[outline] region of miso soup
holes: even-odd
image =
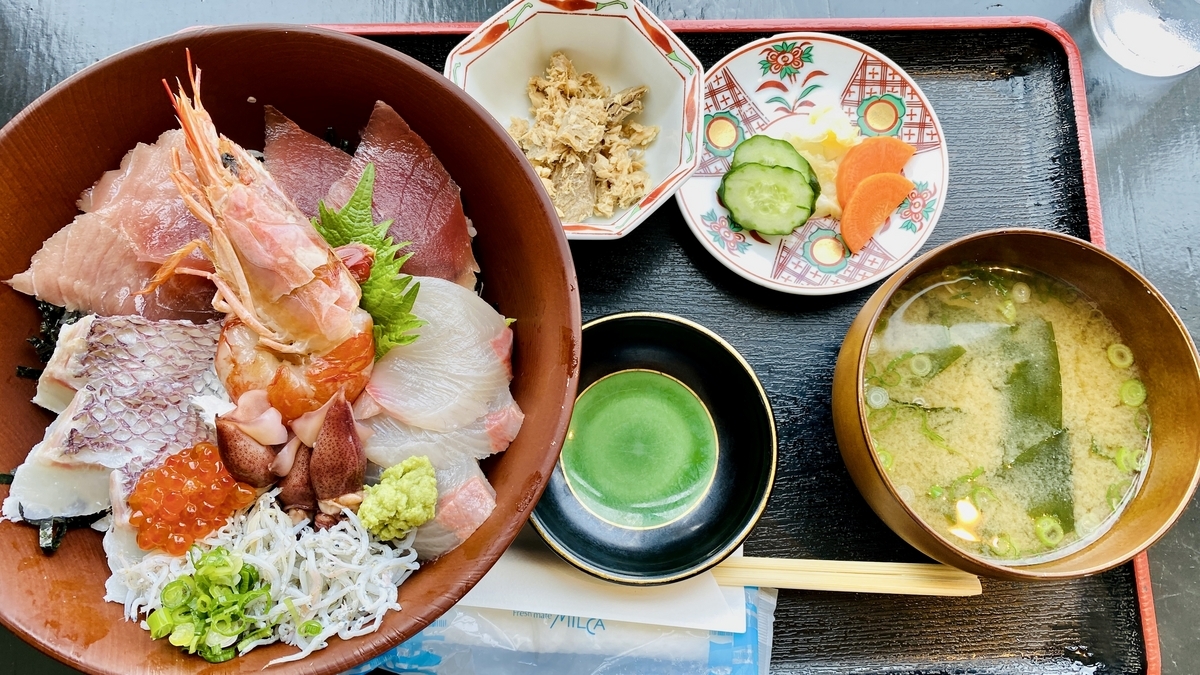
[[[893,296],[870,341],[863,385],[870,434],[879,459],[903,499],[928,524],[965,550],[1010,564],[1029,564],[1058,558],[1082,548],[1105,532],[1138,489],[1150,454],[1150,419],[1135,356],[1106,317],[1073,287],[1043,274],[1007,265],[970,263],[950,267],[910,280]]]

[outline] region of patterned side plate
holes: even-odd
[[[751,43],[726,56],[705,74],[700,167],[675,195],[685,218],[695,235],[718,260],[742,277],[766,287],[793,294],[822,295],[851,291],[883,279],[907,262],[925,242],[942,210],[948,178],[948,158],[940,124],[926,96],[904,71],[882,54],[853,40],[822,33],[786,33]],[[895,135],[918,150],[902,171],[917,186],[862,250],[850,257],[840,237],[838,220],[816,217],[788,236],[763,235],[737,227],[717,200],[716,192],[738,142],[761,132],[781,139],[803,121],[816,104],[839,105],[864,136]]]

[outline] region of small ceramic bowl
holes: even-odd
[[[630,120],[661,128],[657,137],[647,148],[644,157],[651,187],[638,203],[607,218],[591,217],[584,221],[562,223],[568,239],[618,239],[629,233],[673,194],[697,166],[699,159],[702,64],[656,16],[635,0],[516,0],[485,22],[451,51],[446,61],[444,75],[465,90],[507,129],[513,117],[531,119],[527,85],[531,77],[543,74],[554,51],[563,50],[581,73],[589,70],[614,92],[631,86],[648,85],[644,110]]]
[[[708,570],[733,552],[751,531],[765,507],[773,485],[777,455],[777,442],[773,415],[767,396],[749,364],[723,339],[698,324],[668,314],[626,313],[601,318],[584,325],[580,394],[560,459],[532,516],[533,525],[553,550],[579,569],[606,580],[633,585],[652,585],[678,581]],[[669,391],[661,396],[645,394],[659,387]],[[682,430],[689,418],[696,437]],[[617,377],[629,378],[623,393]],[[681,462],[685,449],[698,452]]]
[[[1073,578],[1097,573],[1124,563],[1162,537],[1188,505],[1200,475],[1200,362],[1187,330],[1169,304],[1147,280],[1119,259],[1087,242],[1044,230],[1013,229],[988,231],[965,237],[930,251],[898,271],[875,292],[853,322],[842,346],[834,372],[833,403],[834,426],[840,449],[853,480],[875,512],[900,536],[930,557],[976,574],[1013,580]],[[899,495],[868,434],[863,384],[868,346],[878,320],[895,292],[911,278],[966,261],[1009,263],[1046,274],[1073,285],[1096,304],[1134,353],[1148,394],[1146,400],[1153,425],[1150,462],[1143,472],[1142,485],[1109,530],[1088,546],[1057,559],[1028,565],[1008,565],[964,551],[920,519]]]

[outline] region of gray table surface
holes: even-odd
[[[1082,54],[1108,248],[1144,273],[1176,307],[1194,337],[1200,335],[1200,69],[1175,78],[1150,78],[1123,71],[1102,52],[1088,27],[1086,2],[1060,0],[919,0],[906,2],[891,0],[742,0],[647,0],[646,4],[663,19],[715,19],[1036,15],[1063,25],[1078,44]],[[507,0],[271,0],[255,2],[240,0],[75,0],[0,0],[0,120],[6,121],[53,84],[100,59],[135,44],[193,25],[256,22],[330,23],[482,21],[503,6]],[[1200,622],[1200,509],[1194,507],[1149,554],[1165,675],[1200,673],[1200,644],[1195,635]],[[74,671],[47,658],[0,627],[0,673],[69,673]]]

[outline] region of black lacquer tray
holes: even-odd
[[[1079,55],[1065,30],[1038,18],[948,20],[792,20],[765,22],[681,22],[670,24],[707,67],[741,44],[782,31],[821,30],[851,37],[888,55],[916,80],[937,110],[949,147],[950,177],[944,212],[923,251],[974,231],[1010,225],[1046,228],[1103,243]],[[770,397],[778,424],[780,459],[774,492],[764,516],[744,546],[747,555],[830,559],[917,562],[926,560],[884,526],[858,494],[843,464],[834,438],[829,401],[834,365],[841,340],[855,314],[875,287],[829,297],[791,296],[757,287],[723,267],[695,240],[674,203],[668,202],[627,237],[614,241],[572,243],[585,321],[614,312],[641,310],[669,312],[700,322],[731,342],[755,368]],[[1067,582],[1021,583],[985,580],[981,597],[947,598],[782,591],[776,616],[772,673],[970,674],[1159,673],[1158,647],[1144,554],[1135,562],[1094,577]],[[441,70],[446,54],[475,26],[468,24],[333,26],[368,36]]]

